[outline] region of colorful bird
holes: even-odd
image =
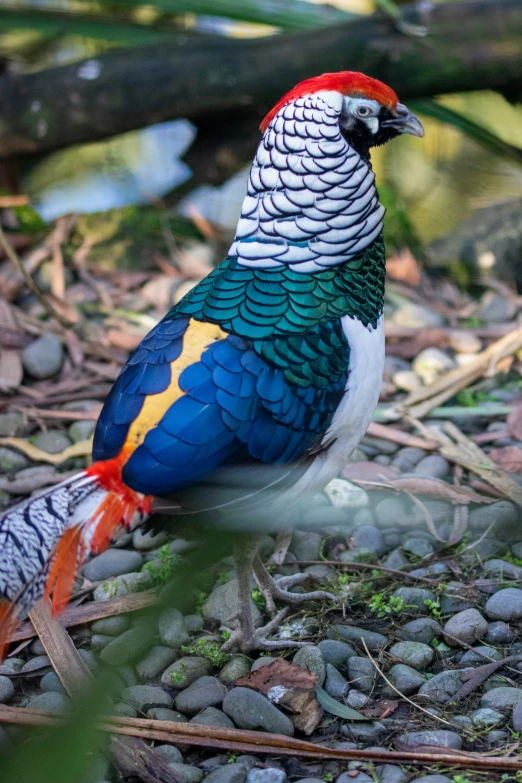
[[[0,518],[0,642],[5,643],[19,620],[42,595],[52,596],[54,610],[62,611],[70,597],[75,573],[86,557],[103,551],[123,530],[135,527],[150,515],[154,497],[173,497],[185,513],[203,513],[213,520],[230,518],[247,528],[255,518],[278,515],[306,493],[321,490],[338,473],[365,432],[379,396],[384,360],[383,306],[385,259],[382,232],[384,209],[379,203],[369,150],[403,133],[423,137],[422,125],[385,84],[358,72],[327,73],[300,83],[279,101],[260,124],[263,136],[254,159],[234,241],[224,261],[182,299],[145,338],[127,362],[104,404],[94,436],[93,465],[77,476],[10,509]],[[257,556],[255,538],[238,551],[239,626],[226,645],[246,650],[279,646],[283,643],[265,639],[286,611],[276,613],[274,599],[293,603],[325,595],[321,592],[294,594],[288,588],[309,578],[302,574],[275,582]],[[262,629],[254,629],[249,609],[251,568],[275,619]]]

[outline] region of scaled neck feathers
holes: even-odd
[[[247,193],[229,256],[237,259],[238,265],[253,269],[280,269],[285,267],[299,274],[314,274],[344,263],[358,255],[372,244],[381,234],[384,208],[380,205],[368,156],[359,154],[342,135],[339,120],[342,104],[342,95],[334,91],[322,91],[301,97],[281,108],[271,121],[259,146],[250,174]]]

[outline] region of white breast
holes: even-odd
[[[385,349],[383,316],[380,318],[376,328],[366,327],[358,319],[344,316],[341,321],[350,349],[348,378],[344,396],[334,416],[330,427],[323,437],[323,442],[327,447],[317,458],[291,491],[292,495],[296,492],[299,498],[303,492],[313,492],[322,490],[330,480],[338,474],[361,440],[369,424],[378,401],[382,382]]]

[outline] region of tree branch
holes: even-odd
[[[185,116],[199,121],[233,109],[259,117],[289,88],[303,78],[326,71],[361,70],[387,82],[399,93],[401,100],[478,89],[496,89],[514,100],[522,94],[522,5],[519,0],[465,0],[461,2],[436,4],[425,11],[426,5],[402,5],[401,30],[416,25],[425,27],[429,34],[424,38],[399,33],[393,20],[381,14],[311,31],[244,40],[207,36],[175,35],[170,43],[130,50],[116,49],[91,60],[24,75],[8,73],[0,77],[0,156],[7,158],[27,153],[41,153],[77,143],[92,141],[158,122]]]

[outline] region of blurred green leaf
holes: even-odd
[[[433,100],[424,99],[409,102],[409,107],[415,111],[438,120],[441,122],[456,128],[475,141],[494,153],[522,165],[522,149],[503,141],[499,136],[465,116]]]
[[[321,686],[316,686],[315,691],[319,702],[323,709],[329,713],[348,720],[360,720],[364,721],[368,720],[365,716],[349,707],[337,701],[327,694]]]

